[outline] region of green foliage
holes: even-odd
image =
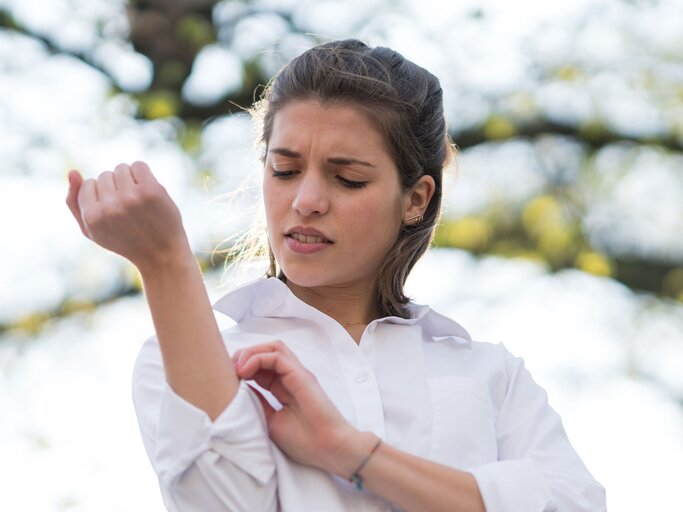
[[[683,267],[676,267],[667,272],[663,280],[663,290],[666,295],[673,297],[682,302],[683,302]]]
[[[555,73],[555,77],[560,80],[565,81],[577,81],[585,75],[582,70],[576,66],[567,64],[558,68]]]
[[[435,236],[435,245],[442,247],[455,247],[467,250],[476,253],[481,253],[487,249],[491,240],[492,230],[486,219],[474,217],[466,217],[440,225]]]
[[[183,124],[178,133],[178,141],[181,147],[186,153],[195,154],[199,151],[201,145],[202,127],[201,123],[191,122]]]
[[[478,215],[471,215],[457,219],[445,220],[438,226],[434,242],[437,247],[453,247],[479,254],[489,253],[512,258],[520,257],[542,262],[551,270],[573,267],[599,276],[613,276],[615,272],[615,265],[609,257],[590,247],[580,227],[580,220],[573,211],[564,205],[559,197],[549,194],[544,194],[533,198],[519,208],[511,209],[509,205],[495,205]]]
[[[485,123],[484,128],[484,132],[486,139],[491,140],[509,139],[515,136],[517,132],[515,125],[512,121],[500,115],[492,115]]]
[[[605,138],[605,137],[608,132],[603,122],[597,119],[593,119],[582,123],[578,127],[578,131],[581,138],[587,141],[598,141]]]
[[[608,277],[612,276],[615,272],[614,265],[607,256],[591,250],[580,251],[575,260],[575,267],[584,271],[596,275]]]
[[[252,100],[258,100],[259,84],[265,83],[263,70],[258,56],[244,61],[243,70],[243,75],[244,77],[242,89],[243,93],[252,95]],[[251,105],[240,105],[242,107],[247,108]]]
[[[30,336],[34,336],[40,333],[44,326],[51,320],[51,315],[47,312],[39,311],[24,316],[7,326],[7,329],[22,332],[27,334]]]
[[[169,90],[156,90],[138,96],[138,109],[141,117],[151,120],[175,116],[179,113],[180,101],[177,91]]]
[[[155,77],[157,82],[161,87],[174,88],[180,88],[189,73],[188,66],[178,60],[169,60],[160,65]]]
[[[15,30],[19,29],[19,25],[18,25],[13,17],[7,10],[0,8],[0,27]]]
[[[201,16],[195,15],[189,15],[183,17],[180,21],[177,27],[177,35],[180,41],[184,42],[192,49],[196,51],[209,44],[213,43],[216,39],[215,30],[213,24]]]

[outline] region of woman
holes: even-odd
[[[86,181],[72,171],[67,202],[86,237],[134,262],[141,273],[156,332],[143,346],[134,370],[134,401],[146,450],[158,476],[166,508],[176,511],[323,511],[407,510],[482,511],[604,511],[604,490],[592,477],[568,442],[559,418],[521,363],[502,346],[474,341],[463,327],[427,307],[411,303],[402,292],[407,275],[429,244],[440,213],[442,171],[450,157],[439,82],[434,76],[388,48],[370,48],[353,39],[316,46],[290,62],[272,82],[256,110],[263,127],[264,159],[263,189],[271,259],[269,274],[222,297],[213,308],[232,317],[237,325],[220,333],[176,206],[143,163],[124,164]]]

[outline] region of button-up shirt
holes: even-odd
[[[473,474],[488,512],[605,511],[605,489],[592,477],[569,442],[558,414],[549,406],[545,392],[531,377],[520,358],[512,356],[503,345],[474,341],[464,327],[424,305],[408,304],[410,318],[384,317],[369,323],[358,344],[338,322],[297,298],[281,280],[263,277],[222,296],[212,308],[231,317],[237,324],[221,332],[229,354],[248,346],[277,339],[285,343],[309,370],[344,417],[359,430],[372,432],[394,447],[414,455]],[[133,398],[144,445],[158,478],[165,506],[172,512],[267,511],[297,512],[398,510],[389,500],[355,488],[347,480],[291,459],[269,438],[263,409],[251,386],[259,389],[276,409],[281,406],[274,397],[253,382],[241,382],[234,399],[214,421],[204,412],[176,394],[166,382],[157,337],[151,336],[143,345],[133,371]]]

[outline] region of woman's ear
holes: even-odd
[[[404,210],[403,219],[403,224],[415,224],[420,222],[435,192],[435,183],[433,177],[429,175],[422,175],[406,194],[405,206]],[[414,221],[420,219],[416,222]]]

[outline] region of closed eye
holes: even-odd
[[[344,187],[352,189],[357,189],[365,187],[367,183],[366,181],[356,181],[347,179],[340,175],[337,175],[336,178]],[[298,170],[294,170],[280,171],[273,169],[272,176],[281,179],[285,180],[291,178],[299,172]]]
[[[355,181],[347,179],[337,174],[336,178],[342,183],[342,185],[348,188],[362,188],[366,186],[367,182],[359,181]]]
[[[274,177],[285,179],[292,177],[297,171],[294,170],[282,171],[273,170],[272,175]]]

